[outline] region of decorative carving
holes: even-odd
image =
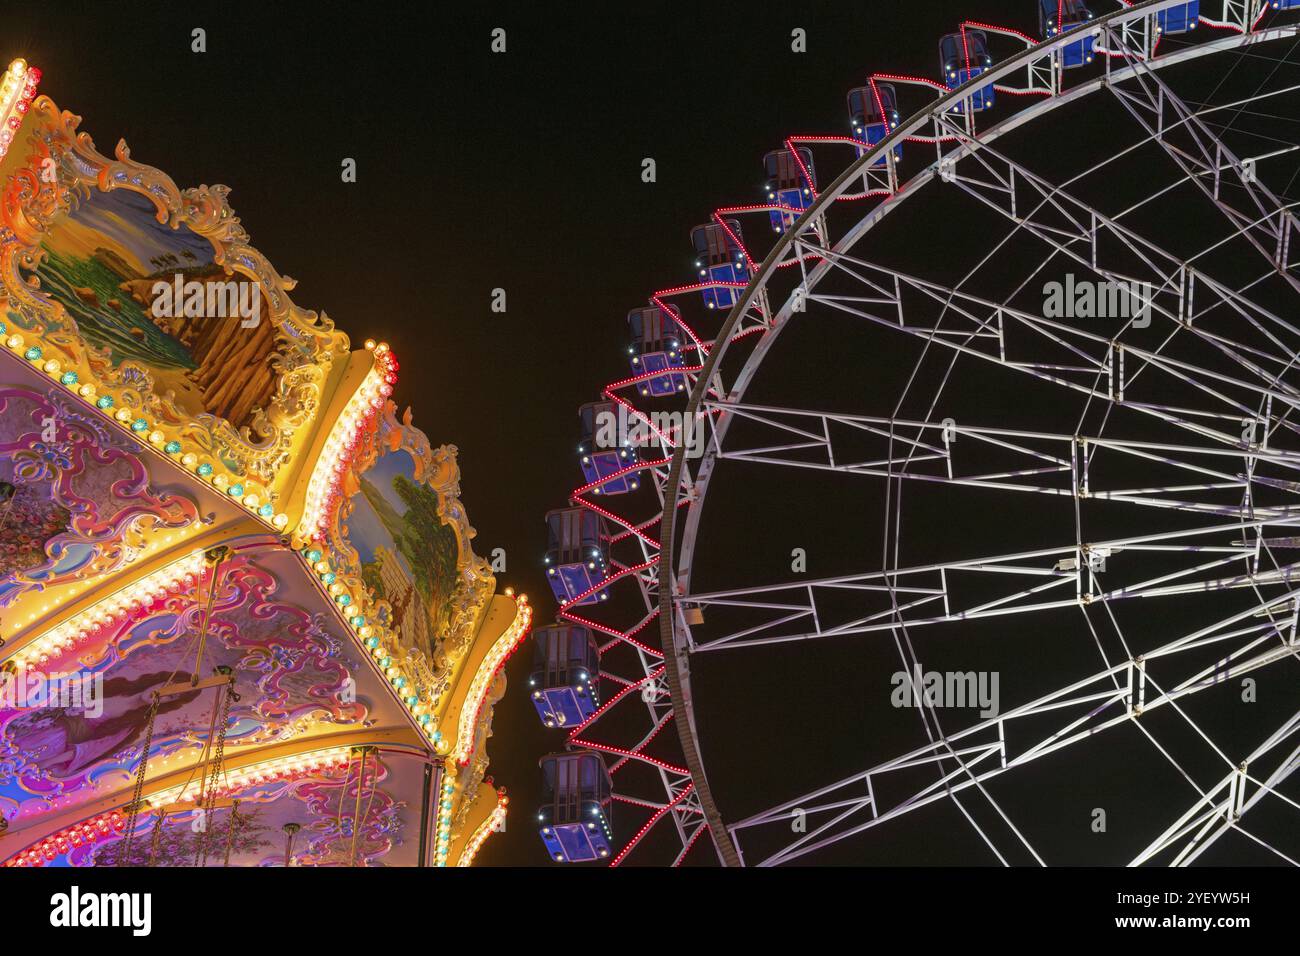
[[[436,707],[449,685],[448,675],[472,645],[484,612],[495,591],[496,582],[487,562],[474,554],[471,542],[475,535],[459,497],[460,475],[454,445],[432,449],[426,436],[413,425],[409,408],[398,421],[395,406],[390,400],[381,413],[378,426],[367,435],[352,460],[352,467],[342,483],[346,497],[336,515],[329,536],[334,555],[344,564],[342,575],[351,591],[370,593],[373,618],[390,623],[394,612],[388,601],[376,598],[372,589],[362,582],[360,555],[343,533],[352,510],[352,497],[360,490],[362,477],[382,455],[404,450],[414,464],[414,479],[438,493],[438,515],[455,534],[459,552],[456,589],[452,596],[450,622],[445,634],[436,635],[433,649],[400,646],[398,636],[388,633],[386,643],[395,658],[405,663],[419,694],[431,693],[430,704]]]
[[[0,204],[0,277],[9,296],[12,321],[76,363],[90,366],[99,386],[124,395],[127,403],[155,421],[171,425],[238,475],[250,475],[269,486],[290,457],[293,432],[308,424],[319,408],[323,384],[332,362],[349,351],[347,336],[335,329],[328,316],[300,308],[288,297],[295,281],[279,274],[255,247],[228,202],[228,186],[204,185],[182,190],[161,171],[133,160],[125,141],[118,141],[114,160],[99,154],[90,135],[78,131],[80,116],[59,109],[43,95],[34,101],[24,128],[30,131],[25,165],[8,180]],[[42,291],[36,271],[43,259],[42,241],[96,191],[107,192],[119,189],[132,190],[152,202],[157,221],[174,229],[187,228],[213,245],[215,263],[259,284],[264,313],[276,333],[269,364],[276,378],[267,407],[254,409],[247,424],[238,428],[216,415],[187,413],[169,390],[159,394],[147,369],[128,360],[114,366],[107,352],[84,341],[66,307]],[[54,182],[42,176],[46,160],[53,160]]]
[[[145,549],[148,533],[189,527],[199,519],[197,500],[185,494],[156,491],[138,445],[57,393],[47,395],[28,388],[0,385],[0,478],[16,488],[2,520],[7,531],[0,543],[0,608],[11,606],[20,596],[74,580],[88,580],[124,568]]]

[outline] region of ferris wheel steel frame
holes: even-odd
[[[946,311],[960,301],[976,337],[992,337],[975,310],[992,310],[998,323],[1021,323],[1059,339],[1069,335],[1098,350],[1103,345],[1107,355],[1087,356],[1080,345],[1070,345],[1092,364],[1074,369],[1040,369],[1039,376],[1091,395],[1095,390],[1081,389],[1078,382],[1070,382],[1067,373],[1106,368],[1109,396],[1118,384],[1120,398],[1126,379],[1125,351],[1133,362],[1145,363],[1129,380],[1146,368],[1160,366],[1160,358],[1147,352],[1110,348],[1110,342],[1068,328],[1053,328],[1053,323],[897,271],[889,271],[847,255],[861,237],[899,204],[938,177],[955,184],[1017,223],[1017,228],[1047,239],[1053,250],[1048,259],[1066,249],[1049,229],[1034,223],[1034,215],[1024,219],[1015,210],[1015,185],[1017,178],[1032,185],[1046,205],[1059,210],[1064,204],[1073,208],[1075,216],[1087,216],[1088,223],[1075,220],[1076,231],[1070,242],[1094,240],[1101,232],[1117,235],[1142,260],[1172,258],[1121,226],[1120,217],[1097,217],[1096,212],[1022,166],[991,150],[993,141],[1042,115],[1114,84],[1139,77],[1142,95],[1130,95],[1125,107],[1132,112],[1144,107],[1157,120],[1150,143],[1160,141],[1161,122],[1164,121],[1166,106],[1178,115],[1178,125],[1201,125],[1207,142],[1217,141],[1200,122],[1200,114],[1192,113],[1157,79],[1155,70],[1215,53],[1300,34],[1300,24],[1256,28],[1268,9],[1260,0],[1225,0],[1225,21],[1200,20],[1208,25],[1236,31],[1236,34],[1153,56],[1161,39],[1155,28],[1157,13],[1180,5],[1174,0],[1157,0],[1132,6],[1043,44],[1013,29],[968,21],[963,26],[1009,36],[1026,44],[1027,50],[950,92],[948,87],[921,77],[898,77],[892,74],[873,74],[869,81],[874,89],[876,80],[930,87],[944,95],[890,132],[881,142],[868,149],[803,213],[777,204],[724,207],[711,216],[743,254],[751,273],[749,285],[710,281],[688,286],[676,286],[651,295],[650,302],[672,314],[665,300],[715,287],[734,286],[740,298],[725,318],[722,330],[714,339],[702,339],[678,312],[682,332],[691,340],[685,353],[701,356],[699,363],[676,370],[690,383],[689,401],[684,421],[706,420],[714,430],[696,474],[684,482],[684,451],[678,447],[673,433],[660,431],[651,420],[620,394],[660,374],[654,371],[619,379],[604,388],[604,397],[636,416],[653,433],[661,457],[641,460],[617,475],[604,477],[573,491],[569,500],[598,514],[617,531],[603,537],[609,546],[636,539],[635,557],[611,562],[612,574],[581,597],[587,597],[624,578],[636,581],[646,613],[624,631],[590,619],[584,612],[574,610],[581,598],[571,600],[560,609],[559,618],[593,629],[607,638],[601,654],[620,644],[634,649],[636,668],[628,676],[602,668],[602,677],[620,686],[588,719],[567,732],[570,747],[586,747],[616,757],[611,774],[634,761],[653,767],[663,791],[662,800],[615,791],[614,799],[645,809],[651,813],[645,823],[614,858],[612,865],[619,865],[664,816],[670,818],[681,846],[672,865],[680,865],[707,829],[724,865],[742,864],[736,832],[765,821],[762,814],[727,828],[708,787],[694,730],[694,714],[687,653],[700,652],[690,639],[689,625],[680,614],[687,604],[699,605],[700,596],[687,595],[690,555],[693,553],[705,490],[718,457],[728,457],[722,453],[723,438],[733,418],[766,418],[794,440],[763,449],[764,455],[806,450],[820,444],[827,451],[827,462],[833,466],[833,443],[828,429],[828,420],[864,429],[897,428],[899,424],[919,429],[917,440],[904,441],[908,459],[946,460],[949,480],[966,485],[998,486],[997,475],[954,476],[949,442],[959,435],[1020,454],[1038,466],[1040,475],[1079,475],[1079,444],[1070,443],[1069,453],[1014,442],[1063,442],[1063,436],[948,424],[934,441],[919,441],[927,429],[937,429],[937,424],[744,405],[745,389],[793,311],[795,295],[801,291],[807,302],[822,302],[844,310],[844,303],[810,294],[818,282],[833,269],[875,271],[875,304],[894,304],[901,311],[897,325],[905,326],[900,301],[903,287],[944,301]],[[1257,306],[1243,295],[1182,263],[1165,261],[1165,271],[1158,272],[1159,284],[1152,309],[1168,319],[1180,319],[1185,298],[1189,307],[1197,283],[1242,313]],[[964,572],[1007,574],[1018,570],[1008,562],[1032,557],[1061,557],[1062,561],[1075,563],[1075,597],[1061,605],[1078,604],[1092,585],[1091,570],[1084,575],[1089,553],[1083,548],[1045,550],[1032,554],[1004,555],[999,566],[996,558],[984,562],[953,562],[952,566],[907,569],[888,572],[897,579],[901,574]],[[605,482],[632,473],[648,473],[658,498],[658,511],[647,519],[627,519],[591,500]],[[983,789],[982,776],[971,772],[971,766],[993,753],[986,745],[973,743],[966,760],[952,752],[948,740],[988,730],[980,725],[936,741],[931,734],[931,745],[945,745],[950,756],[928,757],[916,752],[899,760],[938,761],[957,759],[960,788],[941,778],[939,796],[950,796],[974,826],[974,822],[955,796],[959,789],[977,786],[1038,862],[1044,862]],[[722,217],[744,213],[796,212],[797,218],[758,268],[748,250]],[[1009,95],[1045,95],[1047,98],[982,131],[976,131],[971,108],[951,113],[953,105],[968,100],[976,88],[992,82],[996,90]],[[649,725],[628,748],[593,741],[587,733],[633,693],[642,698]],[[1099,51],[1105,62],[1105,77],[1063,89],[1060,50],[1089,34],[1105,39]],[[1147,701],[1147,686],[1156,687],[1144,664],[1107,670],[1082,685],[1107,677],[1118,687],[1119,674],[1125,676],[1128,697],[1138,696],[1141,706],[1177,705],[1177,698],[1196,691],[1195,685],[1177,685]],[[1260,247],[1270,238],[1286,258],[1292,217],[1278,215],[1280,229],[1270,231],[1268,214],[1256,219],[1235,209],[1224,209],[1230,220],[1238,222],[1238,229]],[[814,845],[813,840],[853,813],[869,807],[875,813],[874,795],[870,794],[871,774],[883,771],[880,767],[866,771],[867,797],[842,800],[837,806],[848,809],[835,822],[819,828],[793,848],[789,856],[778,855],[767,862],[781,862],[850,835],[848,832]],[[829,241],[828,204],[879,196],[884,199],[853,225],[838,242]],[[902,142],[931,143],[936,147],[936,160],[905,183],[899,182],[895,150]],[[756,336],[756,343],[729,394],[723,390],[717,363],[732,345]],[[1112,440],[1112,438],[1093,437],[1091,447],[1122,451],[1135,457],[1156,457],[1173,453],[1210,454],[1205,448],[1181,446],[1176,449]],[[815,618],[814,587],[880,587],[866,582],[870,576],[807,582],[807,602],[786,607],[785,623],[810,614]],[[771,310],[767,282],[779,270],[797,266],[803,280],[778,313]],[[644,750],[670,723],[675,725],[686,766],[649,757]],[[666,525],[661,532],[670,556],[679,530],[683,541],[678,578],[673,578],[671,562],[660,562],[661,544],[650,532],[656,523]],[[1150,494],[1099,493],[1087,487],[1087,470],[1083,470],[1083,487],[1093,497],[1109,496],[1154,507],[1179,507],[1179,503],[1154,499]],[[1187,829],[1187,818],[1213,831],[1214,817],[1205,823],[1201,805],[1211,803],[1209,794],[1162,837],[1166,843]],[[793,152],[802,169],[803,161],[798,157],[797,146],[820,143],[852,143],[855,147],[867,146],[850,137],[788,137],[785,146]],[[1206,463],[1186,463],[1188,472],[1220,478],[1202,488],[1240,488],[1231,477],[1212,470]],[[1082,687],[1069,688],[1015,711],[1018,716],[1034,714],[1062,706],[1059,696]],[[1131,596],[1173,593],[1187,584],[1171,585],[1164,580],[1141,582]],[[957,175],[957,163],[974,155],[993,182]],[[1176,641],[1160,651],[1169,654],[1216,639],[1212,627],[1203,634]],[[1189,570],[1201,572],[1242,558],[1242,549],[1223,545],[1218,551],[1228,556]],[[1245,777],[1222,785],[1230,788],[1232,804],[1244,808],[1255,805],[1256,800],[1243,800]],[[660,648],[653,647],[636,637],[659,618]],[[1295,731],[1294,725],[1262,744],[1259,755],[1279,745]],[[936,600],[936,588],[915,588],[915,607]],[[1012,759],[1022,761],[1058,748],[1052,740]],[[1006,597],[997,606],[1055,587],[1061,580]],[[1014,87],[999,82],[1022,69],[1026,70],[1026,87]],[[1261,399],[1270,415],[1273,399],[1286,404],[1290,394],[1266,394]],[[789,421],[772,421],[776,415],[792,415],[814,423],[807,428]],[[952,330],[904,329],[941,341],[941,333],[952,333]],[[885,464],[887,477],[918,477],[892,472],[894,459],[890,456],[875,464]],[[1291,458],[1255,453],[1254,459],[1286,463]],[[1015,491],[1037,490],[1039,493],[1061,493],[1061,489],[1014,486]],[[1151,542],[1131,541],[1116,548],[1155,548]],[[1114,703],[1104,692],[1095,693],[1099,709]],[[1284,775],[1295,769],[1293,753],[1277,772]],[[1276,657],[1256,656],[1250,666],[1264,666]],[[1192,428],[1200,438],[1218,434],[1209,428]],[[919,793],[915,805],[930,803],[930,792]],[[1219,177],[1222,156],[1213,159],[1213,177]],[[1001,861],[1007,861],[982,831],[980,833]],[[1250,363],[1242,365],[1252,375],[1261,375],[1261,369]],[[985,609],[988,613],[1015,613],[1008,607]],[[677,528],[681,510],[687,511],[685,529]],[[1006,762],[1005,740],[997,745],[1002,762]],[[1274,581],[1253,575],[1251,586]],[[1174,297],[1178,310],[1165,307],[1164,299]],[[728,396],[720,402],[706,397],[709,392]],[[1275,315],[1261,318],[1291,328]],[[1278,605],[1279,597],[1270,598],[1265,610]],[[944,143],[958,143],[952,152],[944,152]],[[725,593],[712,596],[719,603],[729,600]],[[810,260],[821,260],[810,272],[807,264]],[[1114,68],[1112,60],[1124,60],[1122,68]],[[994,358],[965,347],[980,358]],[[1295,615],[1291,617],[1292,641],[1294,641]],[[1243,532],[1243,525],[1231,525],[1232,531]],[[1186,174],[1167,189],[1187,181]],[[793,458],[773,463],[796,464]],[[998,734],[1005,730],[1005,723],[998,723]],[[932,136],[923,133],[933,123]],[[1240,363],[1243,357],[1238,351],[1234,357]],[[888,624],[878,624],[879,630],[887,630]],[[799,461],[802,467],[819,467]],[[1005,364],[1005,354],[995,359]],[[867,621],[861,632],[873,626]],[[891,595],[898,593],[896,580]],[[1002,714],[1002,721],[1015,718]],[[660,648],[672,648],[667,654]]]
[[[1155,354],[1009,307],[950,287],[848,255],[860,239],[889,213],[936,179],[961,189],[1047,245],[1047,260],[1062,254],[1105,278],[1121,279],[1082,254],[1103,234],[1117,239],[1151,272],[1152,313],[1192,330],[1194,291],[1229,307],[1257,327],[1296,331],[1244,295],[1193,266],[1219,243],[1182,263],[1120,222],[1134,207],[1109,217],[1069,194],[1066,187],[1148,142],[1160,146],[1184,171],[1165,191],[1196,181],[1240,235],[1257,248],[1297,292],[1300,285],[1287,271],[1295,217],[1189,107],[1157,75],[1165,67],[1300,34],[1300,22],[1256,29],[1268,7],[1259,0],[1224,0],[1225,21],[1201,21],[1236,32],[1158,55],[1157,15],[1179,0],[1147,0],[1041,44],[1012,29],[966,24],[1021,39],[1028,48],[952,91],[932,81],[878,74],[871,78],[928,85],[942,94],[850,164],[779,239],[760,265],[751,263],[752,275],[711,343],[682,323],[700,363],[683,369],[691,386],[683,421],[704,421],[708,437],[698,468],[686,470],[685,444],[653,427],[662,455],[626,469],[651,475],[662,512],[648,521],[629,521],[581,497],[609,478],[576,489],[571,498],[622,529],[609,540],[637,538],[642,562],[619,565],[600,587],[626,576],[636,580],[647,614],[625,632],[600,624],[566,606],[559,615],[636,649],[643,674],[616,680],[623,688],[569,735],[569,742],[618,756],[614,769],[638,759],[658,769],[665,799],[619,798],[654,812],[612,862],[617,866],[661,819],[670,816],[682,846],[677,866],[708,828],[723,865],[745,865],[739,836],[746,829],[788,818],[792,808],[833,815],[760,864],[791,861],[943,798],[951,798],[1003,864],[1007,860],[956,798],[971,787],[984,796],[1037,863],[1045,862],[983,787],[983,781],[1128,720],[1150,738],[1135,715],[1176,702],[1226,676],[1221,668],[1162,688],[1147,663],[1235,637],[1248,639],[1227,670],[1233,676],[1297,655],[1296,628],[1300,589],[1264,599],[1258,586],[1291,582],[1288,570],[1177,582],[1254,555],[1257,569],[1264,526],[1291,521],[1276,509],[1260,508],[1251,522],[1212,521],[1236,512],[1134,489],[1099,491],[1088,487],[1087,461],[1097,449],[1175,464],[1200,483],[1157,489],[1175,494],[1251,486],[1221,468],[1229,457],[1300,466],[1300,456],[1280,451],[1166,444],[748,405],[744,393],[793,314],[816,302],[968,355],[1002,364],[1098,400],[1123,403],[1124,384],[1151,368],[1187,381],[1192,372]],[[728,826],[708,786],[696,730],[688,655],[730,647],[904,628],[972,618],[1245,585],[1262,603],[964,730],[931,737],[928,745]],[[1206,512],[1204,528],[947,563],[706,594],[689,593],[690,570],[706,494],[717,462],[729,458],[893,479],[940,480],[1001,491],[1108,498],[1142,506]],[[1147,132],[1148,138],[1059,185],[992,149],[994,141],[1041,116],[1108,89]],[[1290,751],[1262,781],[1245,769],[1300,734],[1299,712],[1134,859],[1138,864],[1190,837],[1175,862],[1192,862],[1265,795],[1274,788],[1300,765],[1300,748]],[[1174,549],[1168,541],[1192,535],[1242,534],[1254,528],[1256,545],[1216,544],[1208,562],[1111,593],[1097,592],[1089,555],[1118,549]],[[818,588],[888,590],[894,607],[846,628],[821,629],[814,594]],[[685,611],[713,603],[755,607],[776,612],[776,620],[720,641],[696,645]],[[626,696],[641,691],[651,728],[631,749],[601,746],[582,735]],[[1001,330],[1014,322],[1070,349],[1079,365],[1048,368],[1007,361]],[[946,591],[948,574],[979,574],[1040,579],[983,606],[953,611]],[[1018,753],[1008,754],[1007,723],[1081,703],[1094,705],[1087,715]],[[1261,409],[1238,411],[1273,422],[1273,404],[1295,408],[1300,396],[1279,384],[1283,370],[1270,375],[1274,388],[1207,372],[1197,387],[1221,401],[1228,386],[1258,395]],[[997,474],[957,475],[951,445],[958,435],[1024,458],[1024,467]],[[877,806],[871,776],[925,764],[941,768],[938,779],[884,812]],[[998,92],[1046,97],[977,132],[969,97],[990,82]],[[888,453],[872,463],[837,464],[831,422],[890,440]],[[1104,75],[1063,89],[1060,51],[1088,35],[1097,37]],[[903,290],[928,297],[969,324],[964,329],[908,327],[902,303]],[[773,427],[785,440],[746,451],[724,451],[724,441],[735,418]],[[881,200],[833,242],[826,213],[833,203],[881,196]],[[1245,374],[1269,381],[1269,356],[1205,334]],[[902,184],[895,149],[906,142],[934,144],[935,161]],[[670,723],[675,724],[686,767],[648,758],[640,751]],[[814,294],[820,281],[837,272],[852,275],[872,293],[853,302]],[[1185,419],[1186,409],[1138,409],[1210,443],[1225,437],[1211,425]],[[801,280],[776,313],[769,306],[769,280],[794,266]],[[732,345],[758,336],[729,389],[718,371]],[[1224,173],[1233,174],[1252,205],[1238,209],[1219,190]],[[604,396],[651,423],[617,392],[651,376],[647,373],[608,385]],[[758,631],[804,620],[814,621],[812,633],[761,637]],[[947,475],[917,475],[894,470],[919,461],[938,462]],[[1069,477],[1068,488],[1009,481],[1023,475]],[[1073,225],[1069,234],[1034,218],[1045,208]],[[1031,189],[1038,204],[1028,213],[1017,208],[1017,185]],[[658,617],[660,649],[635,640]],[[1197,148],[1191,155],[1170,141],[1172,131],[1189,132]],[[712,218],[731,233],[721,215],[776,208],[766,205],[718,210]],[[1055,558],[1073,574],[1025,565],[1025,561]],[[682,286],[653,294],[654,304],[703,286]],[[786,148],[846,137],[789,137]],[[983,175],[961,175],[956,165],[973,159]],[[941,605],[942,612],[906,620],[902,614]],[[1105,389],[1072,380],[1082,373],[1105,380]],[[870,305],[895,309],[889,320],[864,310]],[[849,826],[845,821],[865,810],[872,819]],[[1026,87],[1004,84],[1023,69]],[[810,449],[825,452],[824,463],[806,460]],[[1273,610],[1286,607],[1287,619],[1275,622]],[[658,521],[661,541],[646,533]],[[1264,609],[1267,624],[1249,624]]]

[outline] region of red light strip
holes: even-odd
[[[779,203],[770,203],[768,204],[755,204],[740,206],[725,207],[716,211],[715,216],[722,215],[755,213],[761,212],[780,211],[798,213],[802,210]]]
[[[622,532],[607,539],[608,543],[613,544],[632,536],[638,531],[643,530],[655,524],[659,523],[662,519],[662,512],[631,529]],[[690,502],[689,499],[682,498],[678,503],[677,508],[689,506]]]
[[[855,201],[880,196],[888,196],[892,193],[886,189],[874,189],[855,194],[847,195],[842,195],[837,197],[837,201]]]
[[[1050,90],[1036,88],[1024,89],[1006,86],[999,84],[994,84],[995,91],[1005,94],[1014,95],[1038,95],[1051,96],[1052,94]]]
[[[722,218],[719,212],[715,211],[712,217],[718,224],[732,241],[736,247],[740,249],[745,259],[750,272],[754,272],[754,263],[744,243],[739,239]]]
[[[462,751],[458,761],[461,766],[468,765],[473,755],[475,741],[473,738],[492,686],[510,658],[523,643],[529,631],[532,617],[532,607],[522,601],[516,601],[516,618],[498,641],[509,639],[510,643],[494,667],[491,674],[482,685],[482,690],[474,707],[474,717],[468,728],[469,739],[460,742]],[[512,639],[509,635],[512,629],[517,629]],[[471,693],[474,688],[471,682]]]
[[[643,754],[638,754],[625,749],[571,737],[570,743],[576,746],[583,747],[622,756],[628,756],[646,763],[685,777],[689,777],[689,771],[685,768],[679,767]]]
[[[569,737],[571,744],[578,735],[629,694],[651,681],[656,681],[664,672],[662,665],[659,669],[647,675],[638,681],[629,684],[613,696],[579,725],[570,731]]]
[[[696,285],[688,287],[681,287],[675,290],[665,290],[654,293],[651,298],[654,303],[663,309],[667,309],[667,305],[662,301],[662,297],[666,295],[678,294],[689,291],[701,291],[708,286],[702,285]],[[708,350],[691,326],[679,317],[678,325],[685,330],[697,347],[706,355]]]
[[[678,858],[673,865],[674,868],[678,867],[692,848],[702,834],[709,831],[709,827],[706,823],[697,828],[694,834],[690,837]]]
[[[859,146],[866,145],[864,142],[853,137],[837,135],[800,135],[787,138],[787,143],[793,142],[802,143],[839,143]]]
[[[628,854],[660,819],[671,810],[693,790],[693,782],[691,782],[667,805],[655,813],[634,837],[610,863],[610,867],[617,867]]]
[[[905,138],[909,142],[915,142],[930,145],[941,143],[954,142],[959,142],[961,138],[957,136],[949,136],[935,137],[920,135],[911,135]]]
[[[642,624],[628,632],[621,632],[599,623],[589,620],[565,610],[561,610],[560,614],[565,620],[582,625],[615,638],[619,642],[626,643],[644,652],[661,659],[665,656],[660,650],[633,639],[632,636],[645,626],[647,622],[658,614],[657,608]]]
[[[631,532],[656,549],[660,547],[659,542],[637,530],[625,519],[583,498],[576,499],[578,505],[585,507],[606,518],[617,523]]]
[[[673,710],[669,709],[647,736],[634,748],[635,752],[639,753],[655,739],[672,718]],[[624,756],[611,767],[609,772],[612,774],[622,767],[630,758]]]
[[[84,845],[97,843],[105,839],[119,835],[125,830],[126,821],[121,811],[115,809],[62,829],[26,848],[4,862],[5,867],[43,866],[73,849]]]
[[[814,260],[819,260],[825,257],[815,253],[807,253],[802,256],[785,260],[776,264],[775,268],[787,268],[803,262]],[[739,338],[752,333],[758,327],[752,327],[732,337],[731,341],[734,342]],[[766,328],[759,328],[758,331],[766,331]]]
[[[606,390],[633,386],[647,380],[659,377],[667,373],[662,372],[646,372],[630,378],[618,380],[608,385]],[[702,370],[702,365],[696,366],[686,366],[673,370],[674,374],[679,373],[688,374]]]
[[[586,598],[606,588],[620,579],[645,569],[658,563],[658,555],[650,560],[638,566],[622,569],[617,573],[607,577],[597,584],[571,599],[570,604],[579,604]]]
[[[900,74],[876,73],[871,76],[869,80],[874,94],[876,93],[876,80],[891,82],[900,82],[916,84],[927,86],[944,93],[951,92],[951,88],[946,85],[927,78]],[[877,94],[877,104],[882,116],[884,116],[883,106]]]
[[[790,138],[785,139],[786,148],[790,151],[801,171],[804,177],[806,183],[814,200],[818,199],[818,192],[812,176],[803,161],[798,149],[794,147]]]
[[[671,458],[652,461],[640,462],[628,466],[610,475],[576,489],[571,493],[571,497],[576,497],[627,475],[671,463]]]
[[[648,427],[665,443],[674,448],[675,444],[664,432],[657,428],[645,414],[624,399],[611,393],[608,387],[603,391],[607,398],[620,405],[639,419]]]
[[[1017,37],[1026,43],[1031,47],[1037,45],[1038,41],[1019,31],[1012,28],[984,23],[979,21],[967,20],[960,25],[964,28],[969,27],[994,32]]]

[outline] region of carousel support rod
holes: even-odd
[[[362,790],[364,785],[367,758],[376,748],[369,746],[364,746],[359,748],[361,758],[358,775],[357,786],[357,794],[352,828],[353,832],[349,860],[349,866],[355,866],[355,862],[360,823]]]
[[[201,680],[178,682],[164,686],[158,693],[161,698],[177,696],[203,690],[213,686],[229,685],[234,682],[234,677],[233,673],[219,673]]]
[[[292,854],[292,850],[295,836],[301,829],[301,825],[295,822],[292,822],[284,824],[283,831],[286,835],[286,839],[284,855],[284,866],[287,868],[291,866]]]
[[[213,798],[209,804],[194,800],[173,802],[157,808],[163,813],[170,815],[176,813],[192,812],[209,807],[216,809],[231,808],[239,802],[231,798]]]
[[[214,602],[218,576],[221,564],[230,553],[230,548],[222,544],[205,551],[203,556],[205,561],[212,570],[207,603],[204,613],[200,631],[194,671],[191,681],[192,686],[198,686],[202,661],[212,609]]]

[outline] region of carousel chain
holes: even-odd
[[[181,797],[186,793],[195,772],[201,772],[198,795],[195,804],[203,825],[196,847],[195,866],[199,865],[198,855],[203,849],[208,819],[206,815],[208,771],[215,738],[217,731],[217,723],[219,716],[221,698],[219,689],[218,694],[214,699],[207,733],[203,738],[203,745],[196,765],[181,790]]]
[[[125,835],[117,862],[119,866],[128,865],[134,842],[134,830],[142,802],[143,790],[147,772],[147,765],[153,737],[160,700],[160,695],[154,691],[148,713],[140,761],[137,767],[132,797],[127,809]]]
[[[214,742],[221,705],[220,690],[214,699],[208,732],[205,738],[204,745],[200,758],[201,775],[199,783],[199,791],[196,804],[202,826],[195,849],[194,866],[201,866],[206,857],[207,832],[210,818],[207,812],[208,806],[208,783]]]
[[[161,844],[162,830],[167,814],[163,808],[159,808],[153,829],[149,858],[149,866],[154,867]]]
[[[223,863],[223,867],[229,867],[237,827],[242,829],[243,817],[238,811],[239,804],[239,800],[234,800],[232,804]]]
[[[361,799],[366,769],[367,756],[376,748],[369,746],[360,747],[361,757],[357,785],[357,792],[352,829],[352,839],[349,857],[349,866],[355,866],[357,846],[361,823]]]
[[[202,784],[199,799],[200,809],[203,814],[204,827],[200,834],[199,845],[196,851],[196,866],[206,866],[209,849],[209,831],[215,808],[219,778],[223,768],[224,751],[229,721],[230,706],[236,696],[232,681],[225,685],[225,694],[219,691],[215,702],[209,741],[215,736],[215,743]],[[231,673],[230,667],[222,667],[217,670],[227,675]]]
[[[161,697],[160,692],[154,691],[148,714],[140,761],[136,769],[132,797],[127,806],[125,833],[117,865],[128,865],[134,846],[135,827],[143,804],[143,790],[147,774],[147,768]],[[154,861],[161,840],[161,829],[166,813],[160,810],[159,818],[156,822],[150,852],[150,864]],[[222,550],[222,554],[216,557],[213,578],[213,585],[210,589],[208,607],[210,613],[215,586],[215,568],[228,549],[213,549],[204,554],[211,565],[213,553]],[[13,486],[0,481],[0,497],[8,503],[14,496]],[[205,743],[205,757],[212,738],[211,730]],[[197,671],[191,683],[196,683]],[[206,614],[203,628],[206,630]]]
[[[350,781],[351,768],[356,748],[349,750],[347,762],[345,766],[345,773],[336,810],[335,831],[336,834],[342,835],[342,821],[343,807],[346,797],[347,786]]]

